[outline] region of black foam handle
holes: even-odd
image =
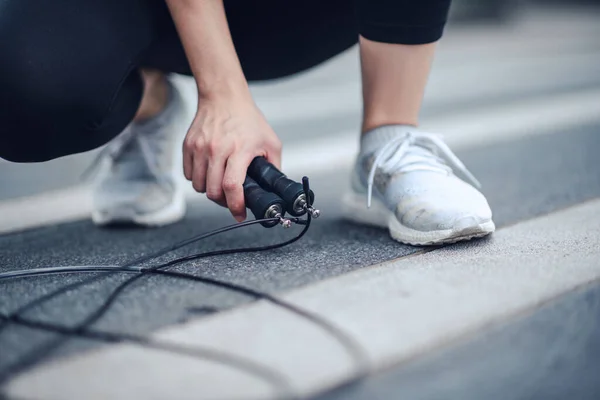
[[[286,205],[285,209],[293,216],[302,216],[306,211],[296,212],[293,206],[296,201],[304,192],[303,185],[290,179],[273,165],[267,161],[264,157],[256,157],[251,163],[248,169],[248,175],[264,188],[275,193],[282,198]],[[310,190],[310,203],[314,203],[314,193]]]
[[[281,210],[282,217],[285,211],[285,203],[280,197],[273,193],[264,190],[258,183],[248,176],[247,176],[243,184],[246,207],[250,209],[254,215],[256,219],[262,219],[266,217],[266,214],[271,206],[278,205]],[[261,222],[264,227],[272,227],[278,224],[278,221]]]

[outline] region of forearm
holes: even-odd
[[[250,92],[234,47],[224,11],[223,0],[166,0],[186,53],[192,72],[197,83],[200,98],[212,99],[224,96],[229,97],[234,96],[238,98],[248,96],[250,99]]]
[[[281,143],[254,103],[235,50],[227,22],[222,0],[166,0],[179,34],[198,87],[199,101],[196,116],[184,140],[183,151],[184,174],[197,192],[206,192],[208,198],[218,204],[228,207],[235,218],[239,221],[246,219],[246,211],[243,185],[250,162],[257,156],[263,156],[279,168],[281,156]]]

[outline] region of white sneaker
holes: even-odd
[[[169,82],[169,100],[167,106],[158,116],[140,123],[132,123],[100,153],[99,159],[102,164],[94,186],[92,219],[97,225],[118,224],[134,224],[144,226],[161,226],[175,222],[183,218],[186,208],[182,182],[178,175],[182,175],[181,148],[182,139],[189,125],[183,100],[178,90]]]
[[[479,186],[478,182],[438,135],[421,132],[412,126],[390,125],[377,128],[365,134],[361,141],[361,150],[356,162],[352,179],[352,189],[343,199],[343,212],[347,218],[356,222],[388,228],[391,236],[399,242],[415,245],[432,245],[457,242],[487,235],[495,230],[492,213],[486,199],[477,189],[454,175],[452,167],[475,186]]]

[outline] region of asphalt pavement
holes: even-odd
[[[599,324],[600,320],[600,285],[596,284],[581,288],[545,305],[535,313],[501,326],[494,326],[483,334],[454,345],[435,354],[426,356],[412,363],[391,369],[371,378],[341,387],[319,396],[315,400],[379,400],[399,398],[430,400],[439,399],[463,399],[472,398],[496,400],[515,399],[559,399],[574,398],[582,400],[593,400],[600,397],[600,384],[598,377],[600,346]]]

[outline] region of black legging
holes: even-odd
[[[152,67],[167,72],[190,74],[189,66],[164,0],[0,0],[0,157],[15,162],[36,162],[93,149],[106,143],[120,133],[134,117],[142,97],[143,85],[139,72],[139,67]],[[441,37],[451,0],[226,0],[225,5],[231,33],[244,73],[249,81],[272,79],[287,76],[315,66],[357,43],[358,33],[371,40],[390,43],[417,44],[433,42]]]

